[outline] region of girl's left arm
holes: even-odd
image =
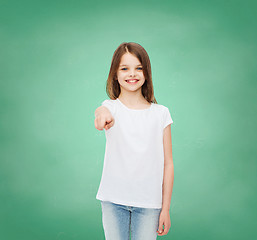
[[[170,209],[170,205],[172,193],[174,178],[174,168],[172,154],[172,150],[171,131],[171,125],[168,125],[164,130],[163,136],[164,156],[164,167],[163,186],[162,206],[162,210],[165,210],[169,211]]]
[[[163,177],[162,196],[162,208],[159,219],[159,227],[157,232],[159,236],[162,236],[167,234],[171,226],[170,214],[169,214],[171,199],[173,186],[174,178],[174,169],[172,156],[172,152],[171,131],[171,125],[168,125],[164,130],[163,136],[164,156],[164,173]]]

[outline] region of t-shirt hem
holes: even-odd
[[[171,120],[169,121],[165,124],[164,125],[163,129],[164,129],[169,125],[173,123],[173,121]]]
[[[96,199],[102,201],[108,201],[118,204],[129,206],[144,208],[151,208],[160,209],[162,208],[162,204],[150,204],[134,202],[120,200],[108,198],[104,198],[102,197],[96,196]]]

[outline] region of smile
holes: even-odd
[[[130,79],[132,80],[126,80],[127,83],[134,84],[138,82],[140,80],[134,79]]]

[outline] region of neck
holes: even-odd
[[[126,104],[130,105],[131,106],[135,106],[141,103],[145,103],[146,101],[146,100],[142,94],[141,91],[137,91],[139,92],[127,92],[123,93],[121,92],[118,98]]]

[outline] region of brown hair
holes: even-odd
[[[121,59],[124,54],[128,52],[136,56],[141,63],[143,68],[143,72],[145,79],[145,81],[141,88],[142,94],[146,100],[150,103],[153,102],[153,103],[157,103],[157,102],[154,96],[153,84],[152,81],[151,66],[149,57],[145,49],[140,45],[134,42],[122,42],[115,51],[113,55],[110,69],[109,74],[106,85],[106,91],[109,98],[115,100],[113,99],[119,98],[118,97],[120,93],[120,86],[118,81],[117,80],[117,72]]]

